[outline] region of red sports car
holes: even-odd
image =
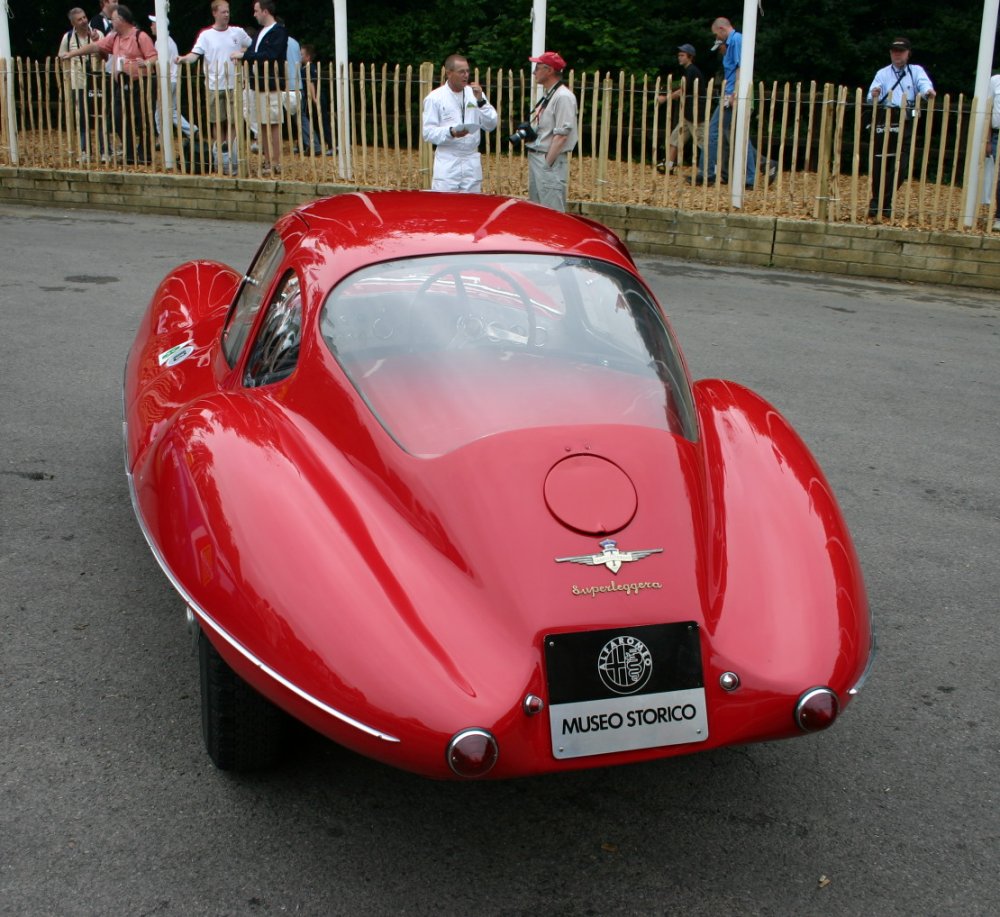
[[[203,736],[215,765],[236,770],[266,766],[282,752],[295,719],[363,755],[434,778],[501,778],[639,761],[813,732],[831,725],[865,679],[875,646],[859,562],[831,489],[808,449],[777,410],[744,387],[717,379],[692,383],[667,320],[620,239],[598,223],[507,198],[417,192],[351,193],[301,207],[276,222],[244,275],[212,260],[191,262],[172,271],[157,289],[129,354],[124,389],[126,464],[137,518],[154,554],[182,598],[200,650]]]

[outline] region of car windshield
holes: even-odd
[[[696,436],[691,394],[674,342],[648,292],[630,273],[599,260],[551,255],[449,255],[376,264],[350,275],[331,291],[321,313],[321,333],[328,347],[385,429],[406,451],[419,456],[439,456],[485,436],[526,427],[604,424],[635,425],[656,428],[692,439]]]

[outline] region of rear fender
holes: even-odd
[[[745,688],[793,694],[819,683],[834,688],[843,705],[865,670],[872,646],[871,621],[860,565],[849,532],[830,486],[806,445],[776,409],[745,387],[718,380],[703,380],[693,386],[702,436],[709,511],[706,582],[706,620],[718,668],[739,670]]]
[[[215,376],[219,371],[219,340],[223,323],[242,276],[230,267],[211,261],[194,261],[183,264],[169,273],[159,285],[141,322],[126,364],[123,399],[128,432],[126,445],[128,468],[132,467],[140,454],[157,435],[164,422],[193,397],[216,388]]]

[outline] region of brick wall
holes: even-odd
[[[663,255],[698,261],[777,267],[842,275],[1000,289],[1000,236],[909,230],[882,226],[811,222],[759,216],[690,212],[663,208],[583,202],[570,204],[572,210],[604,223],[620,235],[634,254]],[[207,218],[271,221],[299,204],[321,197],[356,190],[343,185],[170,175],[0,168],[0,202],[72,208],[121,210]]]

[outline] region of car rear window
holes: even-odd
[[[419,456],[441,455],[482,437],[525,427],[589,424],[643,425],[693,439],[695,431],[691,393],[674,341],[648,291],[628,272],[599,260],[557,255],[449,255],[376,264],[350,275],[329,293],[320,317],[323,339],[375,416],[405,450]]]

